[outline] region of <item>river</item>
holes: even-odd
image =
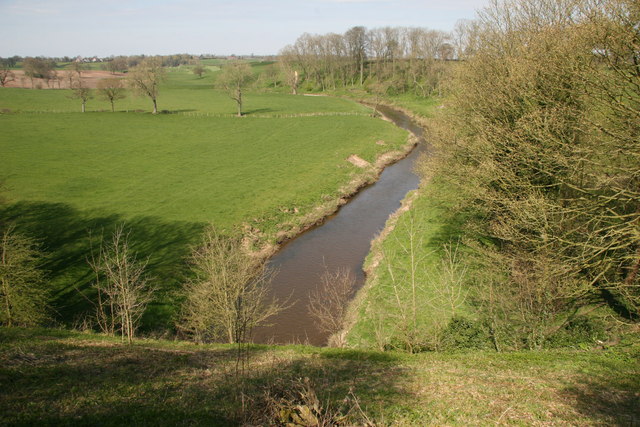
[[[296,343],[325,345],[328,337],[317,329],[308,312],[309,293],[316,287],[325,271],[334,271],[347,268],[355,277],[358,290],[364,283],[365,278],[362,265],[370,249],[371,240],[383,229],[388,217],[399,208],[402,200],[408,192],[418,187],[419,179],[413,170],[418,157],[426,149],[422,128],[403,112],[381,105],[378,110],[395,125],[411,132],[419,138],[418,144],[408,156],[385,168],[375,183],[363,189],[336,213],[320,225],[309,230],[285,244],[269,261],[269,266],[277,270],[271,285],[273,295],[280,300],[289,300],[290,307],[269,319],[270,326],[257,328],[254,332],[254,342],[283,344]]]

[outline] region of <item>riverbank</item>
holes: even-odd
[[[321,283],[322,276],[329,272],[346,271],[353,275],[355,290],[363,284],[362,264],[370,248],[370,241],[383,227],[388,218],[397,208],[407,192],[417,188],[418,180],[412,169],[423,147],[408,152],[418,139],[415,134],[406,147],[408,156],[397,162],[405,153],[382,155],[376,163],[370,164],[353,156],[349,159],[369,170],[377,170],[380,175],[374,184],[362,189],[336,215],[332,215],[322,226],[313,228],[287,243],[269,262],[270,267],[276,272],[271,282],[271,294],[278,299],[292,301],[291,306],[270,320],[271,326],[258,329],[254,336],[258,343],[309,343],[320,346],[326,343],[327,335],[319,330],[315,321],[308,313],[309,296]],[[384,113],[400,129],[405,129],[409,118],[390,109]],[[381,170],[389,161],[394,163]]]
[[[476,245],[468,239],[472,233],[465,225],[473,213],[460,208],[461,200],[449,191],[447,176],[435,176],[427,172],[430,181],[421,183],[420,188],[403,201],[403,207],[390,218],[380,236],[372,242],[372,248],[365,264],[367,281],[350,304],[348,327],[338,335],[351,348],[386,350],[399,349],[413,352],[454,349],[500,350],[526,348],[527,342],[515,340],[504,331],[496,332],[486,315],[486,301],[492,297],[478,285],[487,277],[481,275],[482,254],[478,247],[491,242],[484,241]],[[597,300],[578,310],[569,310],[548,328],[546,341],[540,346],[551,347],[576,346],[596,347],[604,343],[611,345],[627,334],[637,334],[637,330],[603,302]],[[428,119],[414,114],[413,118],[424,124]]]
[[[366,259],[363,268],[366,274],[366,281],[349,305],[347,328],[339,333],[340,341],[351,347],[383,350],[396,347],[406,350],[412,345],[410,341],[430,342],[429,347],[423,349],[438,349],[440,343],[437,337],[454,315],[470,311],[460,289],[443,289],[446,285],[440,276],[447,266],[442,264],[451,261],[445,257],[456,257],[457,246],[455,242],[458,231],[454,225],[445,220],[450,209],[449,198],[443,196],[447,192],[437,181],[421,182],[420,187],[407,195],[399,209],[391,215],[380,233],[371,243],[371,250]],[[423,133],[428,121],[426,116],[414,113],[391,102],[378,100],[377,104],[402,112],[421,128],[413,131]],[[460,295],[452,308],[451,291]],[[420,330],[419,336],[409,337],[410,332],[406,329]],[[420,163],[415,168],[420,169]]]
[[[267,259],[274,255],[283,245],[305,232],[321,224],[328,218],[335,214],[341,207],[347,203],[364,188],[375,183],[385,168],[393,164],[409,155],[418,142],[418,137],[409,133],[405,143],[398,149],[385,152],[378,156],[374,162],[369,162],[353,155],[345,160],[360,168],[360,171],[356,173],[349,182],[339,188],[337,192],[322,203],[316,206],[303,215],[296,215],[273,227],[278,231],[271,237],[262,235],[260,231],[248,224],[244,224],[245,238],[245,246],[258,259]],[[376,145],[384,146],[389,144],[383,140],[377,140]],[[352,158],[358,159],[354,162]]]

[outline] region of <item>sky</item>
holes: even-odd
[[[263,55],[274,54],[306,32],[311,34],[342,33],[354,26],[360,25],[370,28],[389,26],[425,27],[432,29],[451,31],[458,19],[473,19],[476,10],[489,4],[488,0],[208,0],[0,0],[0,57],[19,56],[100,56],[145,54],[149,55],[182,53],[226,55]]]

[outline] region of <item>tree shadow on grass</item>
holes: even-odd
[[[150,347],[143,343],[131,346],[122,345],[112,342],[38,341],[0,354],[4,362],[0,368],[0,378],[5,385],[0,391],[0,423],[15,425],[238,425],[249,422],[253,425],[262,425],[275,421],[266,417],[273,411],[273,402],[292,397],[301,379],[306,378],[324,408],[339,408],[346,396],[356,396],[366,414],[373,418],[377,416],[381,406],[400,405],[405,400],[397,385],[408,377],[406,369],[400,367],[393,356],[381,361],[353,351],[342,354],[336,350],[327,358],[322,351],[292,352],[258,346],[250,348],[246,373],[243,382],[234,375],[236,353],[232,346],[216,347],[202,346]]]
[[[640,361],[636,360],[635,369],[630,372],[623,372],[629,368],[622,367],[619,363],[604,361],[600,363],[601,368],[598,373],[593,373],[573,381],[571,385],[564,390],[575,402],[576,409],[590,419],[599,424],[632,427],[640,427]]]
[[[162,110],[161,109],[160,114],[177,114],[189,112],[195,112],[199,110],[193,109],[177,109],[175,110]]]
[[[181,424],[230,425],[228,398],[221,390],[232,381],[235,351],[232,347],[198,351],[121,345],[111,342],[85,344],[48,342],[33,348],[22,346],[12,354],[4,355],[0,378],[5,386],[0,393],[0,407],[5,415],[0,417],[0,424],[20,425],[177,425]],[[200,386],[197,394],[191,389],[191,382]],[[212,368],[217,374],[213,380],[210,374]]]
[[[0,220],[15,224],[18,230],[41,241],[42,248],[47,254],[42,268],[46,271],[52,294],[51,306],[58,320],[69,325],[91,309],[92,304],[88,301],[96,295],[91,286],[94,276],[87,262],[92,250],[97,252],[102,235],[107,241],[114,229],[122,223],[130,233],[130,245],[140,260],[149,259],[148,272],[158,289],[155,302],[151,305],[143,320],[143,329],[170,328],[176,291],[189,273],[185,260],[190,251],[190,246],[197,243],[204,224],[178,221],[166,221],[156,217],[137,217],[127,220],[120,215],[81,211],[63,203],[33,202],[22,201],[0,208]]]
[[[274,112],[276,111],[270,108],[261,108],[259,109],[247,110],[243,112],[243,116],[244,115],[262,114]]]

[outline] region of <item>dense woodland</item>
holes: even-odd
[[[421,28],[388,27],[369,29],[360,26],[352,28],[343,34],[332,33],[324,35],[302,34],[294,44],[286,47],[280,53],[280,61],[287,80],[295,88],[301,84],[308,90],[332,90],[359,85],[374,93],[383,94],[413,93],[425,97],[438,93],[438,85],[447,69],[445,62],[464,58],[472,49],[472,37],[477,27],[474,22],[460,21],[453,33]]]

